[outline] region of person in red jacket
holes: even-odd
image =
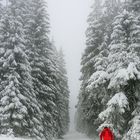
[[[114,140],[114,137],[112,132],[108,127],[104,127],[103,131],[100,133],[100,140]]]

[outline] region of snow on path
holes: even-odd
[[[61,140],[99,140],[96,138],[92,138],[92,139],[87,137],[86,135],[76,132],[69,132],[68,134],[63,137],[65,138]]]
[[[63,139],[58,139],[61,140],[100,140],[97,138],[89,138],[85,135],[77,132],[76,131],[72,131],[70,132],[66,135],[65,135]],[[0,140],[30,140],[28,139],[16,138],[12,137],[4,136],[0,136]]]
[[[17,138],[5,136],[3,135],[4,136],[0,136],[0,140],[28,140],[30,139]]]

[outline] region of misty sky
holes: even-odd
[[[79,76],[80,78],[80,64],[81,56],[84,50],[85,46],[85,33],[87,25],[87,17],[89,14],[91,5],[92,5],[93,0],[47,0],[48,2],[49,13],[50,17],[51,29],[51,33],[55,41],[55,43],[58,48],[62,47],[63,50],[65,55],[66,64],[68,74],[70,91],[70,107],[71,123],[71,127],[73,127],[73,121],[75,110],[75,106],[77,102],[77,97],[79,93],[80,85]]]

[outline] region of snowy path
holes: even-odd
[[[99,140],[97,139],[91,138],[93,139],[87,138],[88,137],[83,134],[76,132],[70,132],[66,135],[65,135],[63,140]]]
[[[60,140],[100,140],[97,138],[91,138],[93,139],[87,138],[88,137],[83,134],[76,132],[69,132],[68,134],[64,136],[64,139],[59,139]],[[30,139],[15,138],[13,137],[14,138],[5,136],[0,136],[0,140],[28,140]],[[30,140],[33,140],[31,138]],[[57,139],[57,140],[58,140],[58,139]]]

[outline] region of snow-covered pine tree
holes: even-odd
[[[110,1],[106,0],[104,3],[104,7],[103,5],[104,10],[103,14],[101,18],[102,18],[102,22],[104,23],[104,28],[103,41],[101,45],[99,47],[99,53],[95,58],[95,62],[94,66],[96,70],[91,76],[89,79],[89,82],[87,88],[92,91],[98,88],[99,89],[102,96],[104,95],[104,97],[100,97],[104,100],[105,100],[104,98],[109,95],[105,93],[109,92],[109,91],[104,92],[106,91],[101,92],[101,89],[106,88],[105,90],[107,90],[108,81],[108,73],[106,73],[106,69],[108,65],[108,61],[107,58],[109,53],[108,48],[108,46],[111,42],[111,36],[113,28],[112,23],[114,19],[114,18],[121,10],[120,1],[112,0]],[[106,84],[102,87],[101,86],[102,84]],[[106,102],[104,101],[101,103]],[[100,87],[102,88],[99,88]]]
[[[48,15],[46,9],[46,2],[43,0],[32,0],[31,2],[30,0],[29,11],[29,15],[28,26],[26,26],[27,36],[27,42],[29,45],[28,51],[27,52],[32,69],[32,73],[34,89],[36,93],[38,101],[41,106],[41,110],[43,111],[43,118],[42,120],[44,129],[44,133],[46,140],[51,140],[52,136],[56,134],[55,128],[56,124],[57,120],[57,113],[58,113],[56,104],[57,98],[57,91],[58,87],[56,81],[56,69],[55,62],[53,58],[54,54],[51,44],[49,40],[49,20]]]
[[[136,105],[137,101],[138,100],[136,96],[137,84],[139,80],[139,68],[140,64],[139,49],[139,41],[140,29],[138,23],[138,19],[137,21],[135,15],[126,11],[122,12],[124,13],[118,15],[115,19],[113,25],[113,32],[111,36],[112,40],[112,41],[109,47],[110,51],[108,58],[109,64],[107,68],[107,72],[109,73],[110,82],[108,88],[112,90],[112,96],[114,91],[115,94],[117,90],[119,92],[123,91],[128,100],[130,110],[125,113],[124,117],[125,121],[124,124],[127,124],[131,117],[131,113],[132,113]],[[126,125],[122,126],[125,127],[125,126]],[[124,133],[124,131],[121,132]]]
[[[134,110],[132,114],[134,117],[129,123],[130,125],[131,123],[131,128],[129,130],[125,135],[123,139],[123,140],[127,139],[128,140],[139,140],[140,136],[140,102],[138,102],[137,105],[136,109]]]
[[[104,123],[99,126],[99,130],[101,130],[102,131],[105,126],[110,127],[114,133],[117,140],[120,140],[122,138],[123,126],[123,125],[125,121],[122,114],[124,113],[126,108],[128,108],[128,103],[127,98],[123,92],[118,92],[120,93],[117,93],[109,100],[107,104],[107,108],[102,112],[99,115],[99,117],[103,122]]]
[[[38,103],[35,96],[32,84],[31,69],[28,59],[28,57],[25,52],[26,48],[25,44],[26,44],[25,36],[23,26],[22,11],[24,7],[21,7],[21,5],[22,1],[10,0],[10,4],[7,8],[4,15],[3,15],[1,20],[0,21],[0,50],[1,48],[0,55],[0,91],[0,130],[1,134],[5,134],[10,133],[15,135],[16,136],[28,136],[33,137],[37,139],[43,139],[42,126],[40,119],[36,117],[36,113],[40,115],[42,115],[39,110]]]
[[[135,15],[126,11],[124,11],[124,12],[116,17],[114,23],[113,22],[114,28],[112,35],[112,41],[109,47],[110,49],[110,53],[108,57],[109,61],[108,69],[107,70],[111,77],[110,76],[110,81],[109,88],[116,86],[120,89],[122,87],[119,85],[127,85],[127,81],[134,78],[135,81],[135,77],[129,77],[129,80],[126,76],[122,76],[127,68],[131,67],[133,68],[132,71],[133,73],[134,68],[139,69],[139,29],[138,20],[136,20]],[[131,72],[127,70],[126,72],[130,73],[128,72]],[[138,76],[135,74],[134,74],[134,75]],[[118,77],[121,76],[123,77]]]
[[[133,86],[127,86],[127,90],[129,94],[131,101],[130,99],[131,107],[130,105],[131,109],[132,115],[131,119],[128,124],[129,124],[129,128],[127,133],[125,134],[123,139],[134,140],[138,140],[140,137],[140,133],[139,135],[140,129],[139,125],[140,123],[140,99],[139,95],[140,91],[139,84],[140,86],[140,65],[138,64],[138,67],[137,67],[134,65],[133,65],[129,68],[129,72],[130,70],[132,74],[131,74],[134,80],[132,80],[128,83],[132,85]],[[138,16],[137,18],[137,14],[139,16],[138,12],[139,13],[140,12],[138,6],[139,8],[139,1],[131,1],[138,4],[137,5],[137,6],[132,4],[136,14],[135,19],[135,24],[132,29],[131,32],[131,36],[134,38],[130,41],[134,43],[132,46],[132,48],[136,51],[139,58],[140,58],[140,21]],[[136,60],[136,63],[139,63],[138,61],[140,61],[140,60]],[[133,94],[133,98],[131,97],[132,92]],[[134,76],[133,74],[134,72]]]
[[[112,24],[114,17],[117,15],[121,8],[119,8],[120,6],[120,1],[112,0],[111,1],[107,0],[104,3],[103,7],[102,7],[101,2],[102,1],[95,1],[95,6],[94,11],[90,14],[89,19],[89,27],[87,31],[87,47],[85,51],[85,55],[83,56],[82,63],[83,67],[82,68],[82,82],[83,80],[81,87],[81,94],[79,98],[79,105],[77,106],[80,113],[77,113],[78,120],[77,125],[81,125],[86,119],[88,123],[89,124],[83,123],[88,126],[90,130],[96,129],[98,126],[98,119],[97,121],[98,115],[103,108],[106,103],[107,103],[109,96],[109,92],[107,88],[108,82],[108,75],[106,72],[106,68],[108,64],[107,60],[108,52],[108,48],[107,48],[111,41],[111,34],[113,29]],[[78,115],[82,116],[81,120],[81,124]],[[102,8],[104,8],[103,12],[102,13]],[[79,126],[77,127],[82,127],[83,129],[83,126]],[[83,113],[82,115],[80,114]]]
[[[58,81],[59,77],[58,74],[59,72],[58,65],[57,61],[58,63],[57,54],[57,50],[54,44],[54,41],[50,41],[49,50],[48,49],[49,55],[47,52],[46,56],[47,55],[46,57],[50,59],[51,68],[48,72],[48,79],[50,76],[51,81],[48,83],[50,83],[49,86],[50,86],[52,90],[51,92],[53,93],[53,97],[52,99],[54,103],[54,105],[52,109],[50,105],[50,107],[52,111],[51,113],[52,117],[52,133],[53,137],[57,138],[59,137],[60,127],[58,123],[59,122],[60,114],[59,116],[58,103],[59,98],[58,100],[58,98],[61,93],[60,92],[60,87],[59,87],[60,85],[58,83],[59,79]]]
[[[102,34],[104,30],[101,20],[102,11],[101,8],[101,1],[99,0],[95,0],[94,6],[93,9],[88,18],[88,21],[87,21],[89,25],[86,32],[86,39],[87,37],[86,44],[87,48],[86,48],[82,58],[82,62],[81,63],[83,66],[81,70],[84,74],[85,71],[87,71],[86,75],[87,75],[86,79],[88,79],[93,72],[94,72],[96,68],[93,67],[94,63],[94,58],[97,54],[98,56],[99,50],[99,46],[101,45],[103,38]]]
[[[100,48],[99,48],[102,43],[103,40],[104,28],[101,16],[102,14],[101,1],[97,0],[95,0],[95,2],[93,8],[92,6],[93,10],[89,16],[88,19],[88,23],[89,25],[87,30],[86,33],[87,40],[86,41],[87,48],[85,50],[84,54],[82,58],[82,63],[81,61],[82,66],[81,73],[82,71],[81,81],[82,81],[80,93],[79,98],[78,108],[78,123],[77,127],[81,127],[76,129],[83,131],[84,131],[89,134],[91,130],[93,130],[92,126],[94,118],[96,118],[98,111],[96,112],[92,112],[93,114],[89,116],[91,110],[93,110],[93,107],[97,107],[98,102],[97,97],[95,101],[94,99],[95,95],[93,98],[90,98],[90,94],[87,90],[86,92],[86,87],[88,83],[88,81],[91,75],[96,71],[96,67],[94,67],[95,63],[96,56],[99,54]],[[91,118],[92,115],[92,120]],[[79,122],[80,121],[81,119],[81,122]],[[81,126],[78,126],[79,125]]]
[[[62,51],[58,52],[55,46],[54,41],[52,41],[51,43],[50,41],[49,54],[47,54],[47,56],[50,60],[51,62],[51,67],[52,67],[50,72],[48,76],[48,77],[52,78],[51,81],[53,87],[51,86],[52,90],[53,88],[52,92],[54,93],[55,97],[53,100],[55,104],[55,106],[51,109],[53,109],[52,113],[53,121],[53,126],[52,124],[53,130],[53,136],[57,138],[61,138],[68,132],[69,128],[69,120],[70,122],[69,113],[69,93],[68,82],[67,73],[66,71],[64,58],[63,53]]]
[[[69,128],[69,97],[68,80],[66,74],[67,74],[65,66],[65,64],[63,52],[61,49],[59,52],[56,52],[57,57],[57,61],[58,73],[57,71],[58,76],[57,83],[59,87],[59,93],[57,97],[57,101],[58,117],[59,115],[58,120],[58,128],[59,126],[58,131],[59,129],[58,134],[58,138],[60,138],[65,134],[68,132]]]

